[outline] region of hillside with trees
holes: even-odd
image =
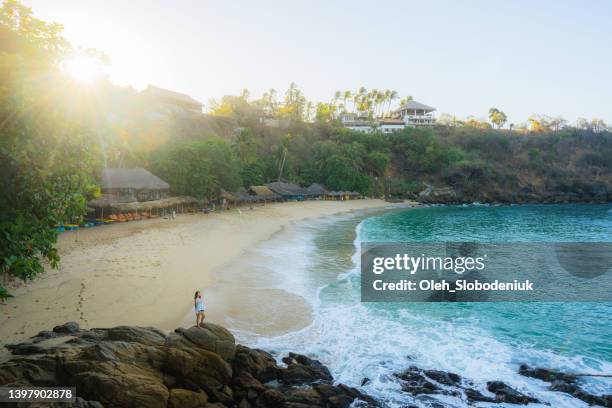
[[[435,127],[408,128],[391,134],[374,133],[366,134],[345,129],[337,118],[341,113],[354,112],[364,117],[388,116],[386,95],[397,97],[395,92],[368,91],[362,88],[356,92],[336,92],[331,102],[317,104],[316,109],[309,113],[310,105],[293,83],[282,100],[275,99],[276,92],[272,90],[259,100],[249,100],[247,90],[239,96],[222,98],[212,115],[234,118],[241,127],[232,141],[236,151],[249,151],[247,164],[243,157],[239,161],[242,167],[249,165],[249,178],[244,179],[245,186],[254,181],[269,181],[281,179],[305,185],[314,182],[320,182],[335,190],[356,190],[366,195],[414,198],[428,186],[452,188],[454,194],[428,200],[442,202],[606,202],[610,200],[611,187],[610,158],[612,154],[612,132],[602,120],[579,120],[575,126],[569,126],[563,119],[537,115],[529,117],[529,124],[504,128],[507,121],[505,113],[496,108],[489,109],[489,122],[475,119],[442,121]],[[270,116],[279,119],[284,126],[269,127],[263,124]],[[302,112],[297,118],[288,112]],[[377,95],[383,95],[377,104]]]

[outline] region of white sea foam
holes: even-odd
[[[460,322],[435,313],[419,313],[419,307],[361,303],[359,298],[361,223],[355,228],[354,253],[351,258],[352,264],[331,281],[328,276],[315,274],[312,269],[316,264],[314,239],[321,228],[329,228],[341,218],[329,217],[316,223],[293,225],[260,249],[271,262],[270,266],[281,279],[283,288],[288,289],[311,302],[314,312],[314,319],[311,325],[299,331],[271,338],[256,338],[250,344],[254,346],[281,353],[294,351],[315,356],[330,368],[336,381],[358,387],[365,377],[371,381],[361,389],[392,407],[404,406],[409,403],[424,407],[429,406],[426,399],[416,399],[404,392],[392,374],[404,370],[412,364],[425,369],[435,369],[458,373],[486,395],[486,381],[500,380],[522,392],[533,395],[555,407],[585,407],[589,405],[561,393],[546,391],[549,384],[517,374],[519,364],[527,362],[533,365],[553,367],[575,372],[582,371],[605,373],[612,372],[612,365],[604,362],[594,363],[583,356],[571,358],[524,346],[519,347],[506,344],[496,339],[492,333],[467,319]],[[591,392],[600,393],[611,391],[609,382],[591,381],[589,385]],[[436,397],[438,401],[450,406],[469,406],[466,402],[454,397]],[[436,305],[442,308],[448,305]]]

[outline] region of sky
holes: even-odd
[[[355,90],[360,87],[397,90],[401,98],[410,95],[416,100],[437,108],[437,113],[448,113],[462,117],[486,118],[489,107],[497,107],[508,114],[508,123],[522,123],[533,113],[564,117],[571,122],[579,117],[600,118],[612,124],[612,0],[575,1],[571,0],[501,1],[482,0],[382,1],[208,1],[24,0],[38,18],[63,24],[66,37],[73,45],[98,49],[110,57],[109,75],[113,82],[141,89],[150,84],[186,93],[208,105],[208,100],[228,94],[238,94],[246,87],[255,98],[272,87],[282,94],[294,81],[310,101],[329,101],[336,90]]]

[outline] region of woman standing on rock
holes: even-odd
[[[205,316],[204,312],[205,310],[205,306],[200,291],[196,291],[195,293],[194,302],[196,317],[196,326],[199,326],[203,324]]]

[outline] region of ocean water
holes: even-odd
[[[458,373],[486,395],[486,381],[500,380],[555,407],[584,407],[588,405],[565,394],[547,391],[548,383],[518,375],[518,366],[522,363],[579,373],[612,374],[612,303],[361,303],[360,298],[359,246],[361,242],[466,242],[612,242],[612,205],[537,205],[495,206],[471,205],[386,210],[332,217],[293,225],[257,250],[265,257],[268,268],[273,268],[277,286],[305,298],[315,311],[312,324],[299,331],[269,338],[243,335],[249,344],[280,354],[293,351],[315,356],[329,367],[336,381],[359,387],[365,377],[371,381],[361,389],[392,407],[411,405],[430,407],[434,402],[449,407],[471,406],[460,398],[445,396],[415,397],[403,392],[392,374],[413,365],[426,369],[437,369]],[[607,378],[584,377],[583,388],[597,394],[612,394],[612,382]],[[481,402],[478,406],[501,406]]]

